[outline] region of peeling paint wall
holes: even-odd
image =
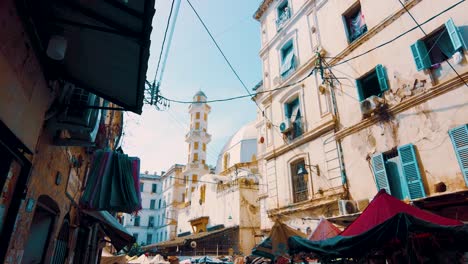
[[[376,194],[377,190],[369,159],[375,153],[388,151],[399,146],[411,143],[415,145],[416,152],[425,190],[428,196],[436,195],[435,185],[444,182],[447,187],[446,193],[467,189],[448,132],[452,128],[468,123],[468,91],[458,79],[456,74],[445,61],[429,70],[417,71],[410,46],[425,36],[418,28],[384,46],[342,64],[340,62],[361,54],[396,37],[416,25],[398,2],[362,0],[360,2],[368,30],[366,34],[352,43],[348,43],[343,22],[339,19],[356,1],[329,0],[317,13],[323,46],[333,64],[341,64],[330,69],[340,79],[340,83],[334,82],[340,121],[338,135],[343,134],[342,139],[345,165],[351,197],[355,200],[371,198]],[[363,116],[355,80],[373,70],[377,64],[382,64],[386,70],[389,89],[381,95],[383,107],[369,116]],[[466,42],[468,38],[465,30],[468,26],[467,3],[463,3],[421,26],[428,35],[443,26],[446,21],[452,18]],[[445,1],[423,1],[413,0],[407,2],[411,13],[419,23],[423,22],[457,2],[453,0]],[[454,58],[448,59],[457,72],[465,78],[468,71],[468,52],[463,49],[461,62],[457,63]],[[336,60],[335,56],[343,56]]]

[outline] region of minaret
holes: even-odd
[[[191,194],[194,189],[196,184],[202,175],[209,173],[209,169],[206,163],[207,144],[211,141],[211,135],[207,133],[208,121],[208,115],[212,108],[206,103],[207,97],[201,90],[193,96],[193,102],[189,107],[189,112],[191,119],[189,132],[186,135],[186,141],[188,144],[188,160],[185,172],[184,173],[186,188],[185,197],[185,201],[191,201]]]

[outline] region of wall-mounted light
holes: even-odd
[[[315,170],[315,174],[316,172],[317,176],[320,176],[320,170],[318,164],[316,165],[311,165],[303,164],[301,167],[300,165],[297,171],[297,175],[301,176],[302,175],[308,175],[309,173],[306,168],[307,167],[316,169]]]
[[[66,50],[67,48],[67,41],[63,36],[57,35],[53,35],[49,40],[49,41],[46,53],[48,57],[52,59],[57,60],[59,61],[64,59]]]

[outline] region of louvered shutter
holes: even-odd
[[[449,131],[449,134],[451,138],[459,164],[467,186],[468,186],[468,126],[466,123],[465,125],[455,128]]]
[[[378,153],[372,157],[372,163],[376,184],[378,190],[385,189],[385,191],[389,194],[391,194],[390,187],[388,180],[387,171],[386,171],[384,158],[382,153]]]
[[[431,67],[431,63],[430,59],[428,55],[427,49],[424,42],[420,40],[416,41],[412,46],[411,44],[411,49],[416,66],[418,71]]]
[[[422,181],[420,172],[414,147],[412,144],[409,144],[398,147],[398,152],[401,162],[402,171],[408,185],[409,194],[411,199],[421,198],[426,196],[424,188]]]
[[[364,96],[362,88],[361,82],[360,80],[356,80],[356,87],[358,92],[359,100],[359,101],[363,101],[365,99]]]
[[[375,69],[377,74],[378,81],[379,83],[381,93],[389,89],[388,85],[387,76],[385,68],[380,64],[378,64]]]
[[[286,103],[284,105],[284,113],[286,118],[290,118],[291,117],[290,108],[289,110],[289,105],[290,104]]]
[[[459,31],[458,27],[456,27],[454,23],[452,18],[450,18],[445,24],[446,28],[455,51],[456,50],[463,48],[464,44],[464,41]]]

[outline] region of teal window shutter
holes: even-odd
[[[465,125],[455,128],[449,131],[449,134],[451,138],[459,164],[467,186],[468,186],[468,126],[466,123]]]
[[[374,175],[376,181],[376,185],[378,190],[385,189],[385,191],[389,194],[391,194],[390,187],[388,180],[387,172],[386,170],[384,158],[382,153],[378,153],[372,157],[372,164]]]
[[[398,147],[398,153],[401,161],[401,165],[404,177],[408,185],[409,194],[411,199],[421,198],[426,196],[424,188],[421,177],[420,170],[418,164],[414,146],[413,144],[409,144]]]
[[[378,64],[375,69],[377,76],[380,88],[380,91],[383,92],[389,89],[387,78],[387,76],[385,68],[380,64]]]
[[[289,103],[285,103],[284,106],[284,110],[285,116],[286,118],[290,118],[290,111],[289,107],[290,109]]]
[[[456,50],[463,48],[465,46],[466,48],[466,46],[462,37],[459,31],[458,27],[456,27],[454,23],[452,18],[450,18],[445,24],[445,25],[451,41],[455,51]]]
[[[418,71],[431,67],[431,63],[430,59],[428,55],[427,49],[424,42],[420,40],[416,41],[412,46],[411,44],[411,49],[416,66]]]
[[[360,80],[356,80],[356,87],[358,92],[359,100],[359,101],[363,101],[365,99],[363,93],[361,82]]]

